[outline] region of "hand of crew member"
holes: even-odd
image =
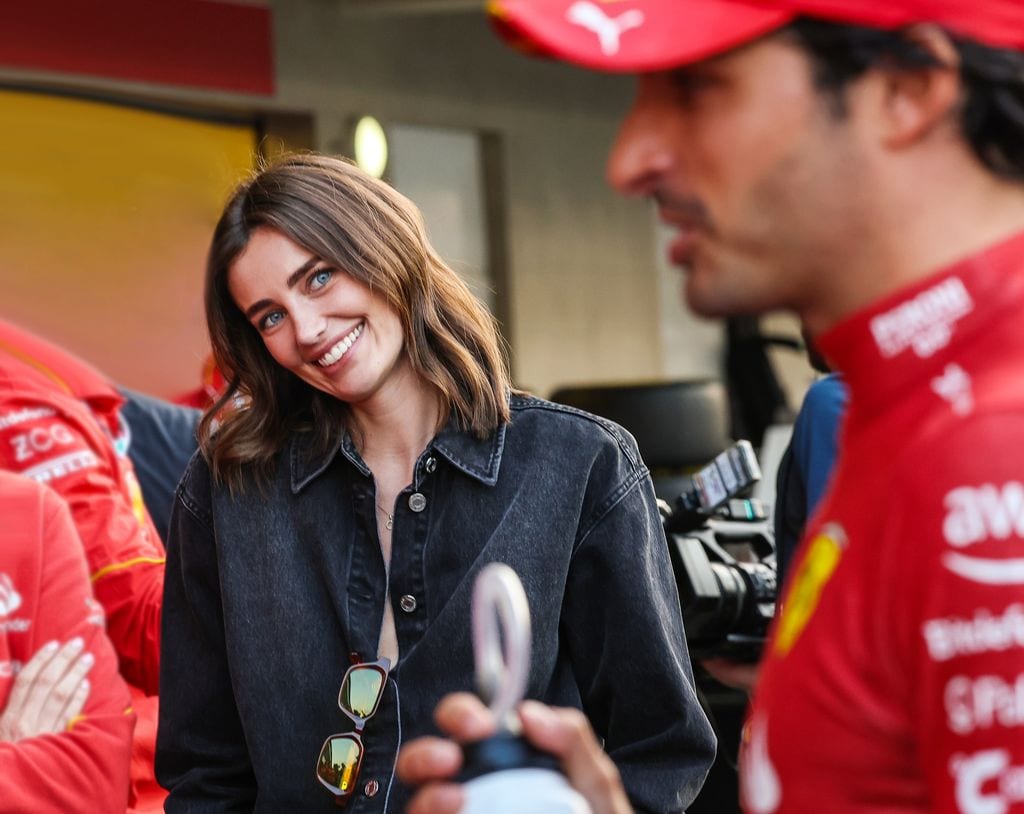
[[[458,744],[478,740],[495,733],[495,722],[490,712],[474,695],[457,693],[444,697],[434,713],[438,727],[456,741],[429,736],[416,739],[401,749],[397,766],[398,776],[405,784],[422,786],[407,806],[407,814],[457,814],[463,803],[463,794],[459,785],[451,781],[461,767],[462,752]],[[550,707],[533,701],[525,701],[518,710],[525,737],[536,747],[558,757],[571,785],[587,800],[594,814],[633,814],[615,765],[603,750],[583,713],[575,709]]]
[[[707,658],[700,661],[701,666],[710,676],[723,685],[746,691],[748,695],[752,693],[756,685],[759,671],[759,663],[741,663],[722,658]]]
[[[86,676],[95,661],[91,653],[83,652],[84,644],[81,638],[74,638],[62,646],[57,642],[51,642],[39,649],[18,674],[14,681],[7,703],[0,716],[0,742],[13,742],[45,734],[55,734],[65,731],[70,721],[81,712],[88,698],[90,685]]]

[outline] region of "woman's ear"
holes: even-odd
[[[904,67],[879,68],[884,84],[880,122],[883,129],[882,138],[888,146],[898,148],[918,142],[951,120],[960,102],[962,85],[959,73],[960,58],[955,46],[947,33],[936,25],[922,24],[909,29],[906,34],[907,38],[933,57],[937,64],[908,69]]]

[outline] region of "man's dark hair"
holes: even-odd
[[[951,39],[959,55],[961,79],[966,89],[959,112],[960,130],[979,160],[996,175],[1015,181],[1024,181],[1024,53],[985,46],[951,34]],[[804,17],[792,22],[786,30],[809,55],[813,63],[817,86],[830,96],[837,116],[845,114],[845,87],[871,68],[885,66],[913,70],[940,64],[934,55],[899,31],[890,31],[830,22]]]

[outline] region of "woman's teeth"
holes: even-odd
[[[323,356],[316,363],[322,367],[326,367],[332,365],[342,358],[360,335],[364,325],[361,322],[357,327],[340,341]]]

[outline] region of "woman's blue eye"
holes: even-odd
[[[268,313],[260,320],[259,325],[260,330],[266,330],[275,326],[283,319],[283,313],[280,311],[273,311]]]
[[[332,278],[332,272],[330,269],[322,268],[313,272],[310,279],[310,288],[314,290],[321,288]]]

